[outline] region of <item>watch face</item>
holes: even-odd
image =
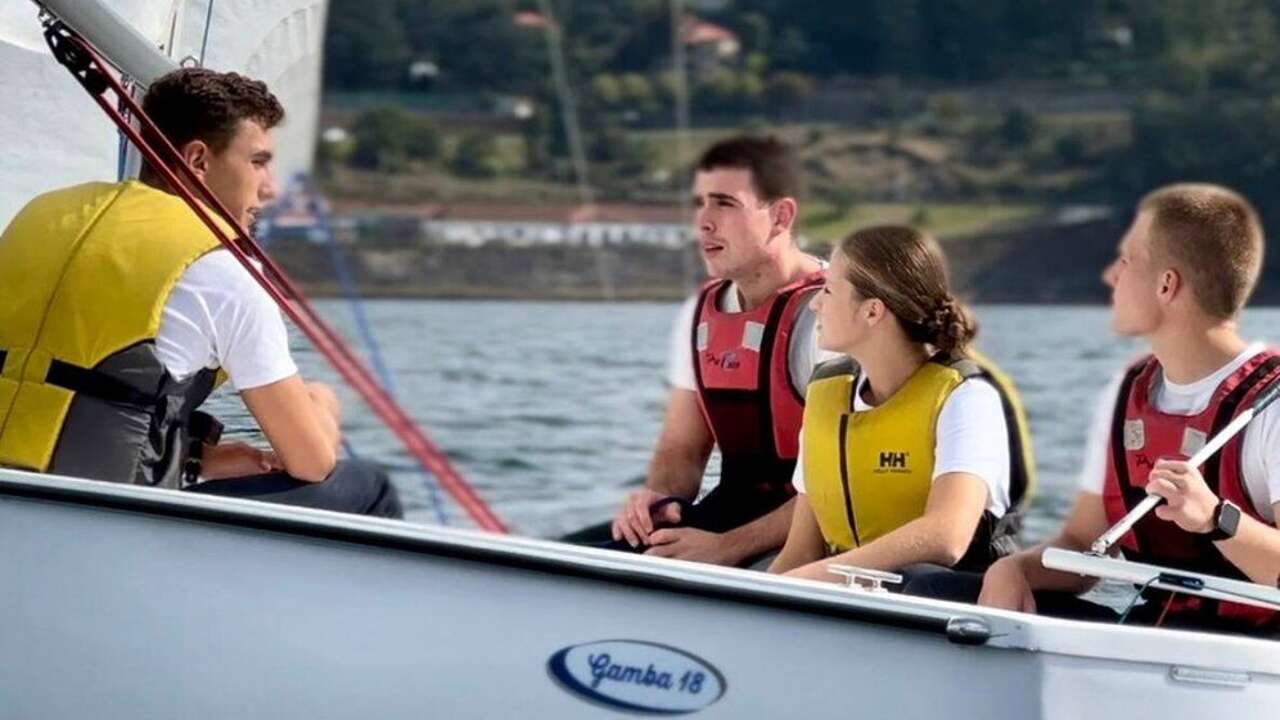
[[[1228,501],[1223,501],[1217,522],[1218,529],[1227,537],[1235,537],[1241,517],[1241,510],[1234,504]]]

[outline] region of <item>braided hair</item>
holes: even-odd
[[[977,323],[969,309],[951,293],[945,259],[940,247],[932,236],[908,226],[882,225],[857,230],[840,242],[840,251],[848,261],[848,279],[861,296],[881,300],[897,320],[910,340],[930,345],[937,350],[949,354],[962,354],[978,332]]]

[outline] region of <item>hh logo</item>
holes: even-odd
[[[879,453],[879,470],[882,472],[906,472],[909,453],[903,452],[882,452]]]
[[[708,363],[714,366],[720,367],[725,370],[734,370],[739,368],[741,363],[735,352],[731,351],[726,351],[723,355],[717,356],[713,353],[707,352],[705,356]]]

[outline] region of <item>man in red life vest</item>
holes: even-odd
[[[1112,290],[1112,322],[1117,334],[1145,338],[1152,353],[1136,362],[1108,388],[1095,415],[1078,498],[1063,530],[1047,543],[997,561],[984,576],[979,603],[1016,610],[1115,619],[1110,611],[1074,598],[1089,585],[1081,577],[1044,569],[1040,556],[1046,546],[1082,551],[1151,492],[1168,499],[1121,540],[1120,546],[1129,559],[1276,586],[1280,568],[1280,418],[1280,409],[1271,405],[1199,470],[1183,462],[1280,376],[1280,352],[1240,338],[1236,321],[1258,279],[1263,253],[1263,231],[1254,208],[1244,198],[1225,188],[1209,185],[1173,185],[1145,197],[1104,278]],[[1280,630],[1277,612],[1178,594],[1158,597],[1132,612],[1134,621],[1185,627],[1264,633]]]
[[[821,284],[822,261],[801,251],[794,238],[801,178],[791,151],[778,139],[741,137],[718,143],[707,150],[698,162],[693,188],[697,242],[711,279],[682,309],[672,337],[669,377],[671,388],[663,426],[643,488],[631,494],[611,524],[612,539],[634,548],[647,548],[647,554],[728,565],[742,565],[779,548],[785,540],[792,513],[792,486],[805,388],[814,365],[830,356],[818,349],[809,299]],[[719,448],[722,460],[719,485],[694,506],[713,446]]]

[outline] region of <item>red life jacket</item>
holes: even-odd
[[[1280,352],[1268,349],[1252,357],[1220,384],[1206,409],[1194,417],[1161,413],[1150,401],[1150,392],[1161,367],[1154,357],[1146,357],[1129,368],[1122,381],[1113,418],[1103,499],[1108,522],[1114,524],[1146,496],[1145,485],[1155,462],[1162,458],[1186,459],[1241,412],[1251,406],[1256,395],[1280,377]],[[1127,559],[1223,577],[1249,580],[1205,535],[1187,532],[1150,512],[1119,542]],[[1242,453],[1244,435],[1242,431],[1201,467],[1202,474],[1211,491],[1263,523],[1248,495],[1243,478]],[[1179,594],[1174,596],[1168,613],[1191,613],[1236,624],[1261,627],[1280,627],[1280,613],[1256,607]]]
[[[804,404],[803,395],[792,385],[789,358],[790,340],[798,317],[823,279],[819,271],[784,287],[759,306],[746,312],[728,313],[718,310],[716,300],[729,285],[729,280],[713,280],[704,286],[698,298],[692,337],[695,372],[699,404],[722,455],[721,487],[725,493],[745,489],[761,499],[744,513],[758,517],[795,495],[791,480],[797,455]]]

